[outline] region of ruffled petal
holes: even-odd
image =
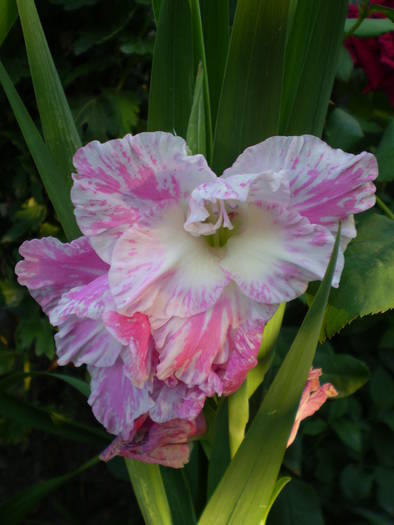
[[[124,372],[122,360],[119,357],[113,366],[102,368],[89,365],[88,369],[91,376],[91,393],[88,401],[96,418],[102,423],[109,432],[127,439],[134,428],[135,421],[142,415],[149,412],[154,404],[150,396],[149,388],[136,388],[131,382]]]
[[[328,398],[336,397],[338,393],[331,383],[326,383],[321,386],[319,378],[322,373],[321,369],[311,369],[309,373],[307,382],[303,391],[292,429],[287,443],[287,447],[293,443],[295,439],[301,422],[312,415],[321,408]]]
[[[289,301],[304,293],[310,281],[323,279],[324,274],[334,245],[334,237],[325,227],[313,225],[308,220],[297,213],[275,205],[258,206],[251,204],[244,210],[237,234],[229,239],[226,246],[227,251],[220,265],[248,297],[258,302],[273,305]],[[343,268],[343,255],[339,254],[338,267]]]
[[[62,295],[75,287],[85,285],[107,273],[108,267],[96,254],[87,239],[82,237],[70,243],[63,244],[58,239],[49,237],[24,242],[19,249],[20,255],[25,258],[17,264],[15,270],[20,284],[27,286],[32,296],[41,306],[45,313],[49,315],[57,305]]]
[[[153,464],[159,464],[168,467],[177,468],[181,468],[188,462],[191,448],[190,440],[198,437],[204,433],[206,429],[205,422],[202,416],[193,421],[188,421],[177,419],[161,424],[154,423],[148,419],[144,421],[140,428],[125,440],[118,438],[106,449],[101,453],[100,458],[105,461],[108,461],[117,455],[131,459]]]
[[[268,170],[279,172],[286,169],[291,191],[291,199],[293,208],[313,223],[324,225],[336,223],[352,214],[359,213],[373,206],[375,202],[374,193],[376,188],[372,182],[378,175],[377,159],[371,154],[364,152],[357,155],[346,153],[339,149],[333,149],[316,137],[308,135],[291,137],[272,137],[261,143],[246,149],[238,158],[231,168],[225,171],[224,176],[239,174],[257,173]]]
[[[162,132],[149,132],[133,136],[127,135],[122,139],[112,140],[102,144],[95,140],[77,151],[74,157],[74,162],[77,172],[74,176],[74,185],[71,194],[78,223],[83,233],[89,237],[97,253],[106,261],[110,262],[111,253],[116,240],[133,224],[150,224],[153,217],[161,216],[162,211],[172,202],[184,202],[194,187],[203,182],[216,179],[202,155],[188,156],[184,139]]]
[[[153,407],[150,411],[150,416],[153,421],[161,423],[177,418],[191,420],[197,417],[203,409],[205,398],[205,393],[198,388],[189,388],[181,382],[177,382],[174,386],[170,386],[161,381],[156,380],[154,386],[153,396],[155,403]]]
[[[151,378],[153,370],[153,341],[149,321],[145,315],[138,313],[131,317],[126,317],[121,315],[116,312],[108,312],[103,315],[103,320],[106,327],[121,344],[127,346],[121,354],[124,366],[124,372],[135,387],[143,388],[146,382]]]
[[[146,229],[135,226],[129,229],[117,242],[113,252],[112,264],[109,274],[110,288],[119,312],[125,315],[131,315],[138,311],[159,319],[167,319],[173,316],[189,316],[206,310],[216,302],[229,279],[219,267],[218,258],[204,239],[193,237],[183,229],[184,216],[181,209],[174,207],[169,209],[159,222]]]
[[[58,360],[59,365],[65,365],[71,362],[76,366],[80,366],[84,364],[94,365],[100,367],[105,367],[112,366],[118,357],[122,349],[122,344],[111,335],[106,329],[101,320],[81,319],[75,316],[71,316],[64,322],[60,326],[55,338]]]
[[[247,298],[235,287],[229,286],[220,299],[214,306],[205,312],[186,318],[173,317],[167,322],[158,326],[153,325],[153,334],[160,358],[157,368],[157,377],[162,380],[167,380],[173,376],[185,383],[189,387],[198,386],[208,395],[223,394],[223,376],[226,385],[231,382],[229,378],[236,375],[235,368],[249,369],[256,364],[253,355],[257,353],[260,345],[265,321],[271,318],[276,308],[257,304]],[[251,320],[250,327],[254,326],[253,320],[257,320],[260,330],[258,336],[251,335],[242,337],[237,330],[244,322]],[[226,371],[228,364],[232,370],[226,376]],[[239,350],[240,357],[231,354]],[[220,370],[220,377],[216,371],[218,366]],[[252,345],[247,349],[248,344]]]

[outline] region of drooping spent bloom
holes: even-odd
[[[128,317],[141,313],[149,319],[158,356],[156,378],[167,383],[182,382],[190,388],[197,387],[207,395],[232,393],[241,385],[249,369],[255,366],[264,326],[280,303],[290,301],[304,292],[309,282],[323,277],[333,247],[338,221],[342,221],[342,241],[333,284],[338,285],[344,262],[343,253],[348,243],[356,234],[353,215],[373,206],[377,165],[374,156],[365,152],[355,155],[332,149],[314,136],[274,137],[247,149],[219,179],[212,171],[202,155],[189,155],[184,140],[168,133],[152,132],[101,143],[94,141],[77,151],[73,161],[76,169],[72,194],[78,224],[99,257],[109,265],[108,278],[110,292],[118,313]]]
[[[155,459],[168,466],[176,466],[187,461],[189,451],[185,439],[193,437],[204,425],[194,422],[204,406],[205,394],[197,388],[189,388],[182,382],[170,385],[158,380],[155,374],[158,358],[147,317],[139,312],[129,318],[117,313],[108,286],[108,265],[99,258],[91,247],[87,238],[80,238],[65,245],[53,237],[24,242],[19,251],[24,259],[17,264],[16,271],[20,284],[26,285],[31,293],[49,317],[51,323],[59,328],[55,338],[59,365],[65,365],[71,362],[77,366],[87,364],[91,378],[91,393],[88,400],[96,417],[109,432],[124,439],[141,435],[142,429],[149,435],[147,446],[137,448],[134,452],[134,457],[143,461],[150,456],[153,463]],[[166,433],[169,427],[172,435]]]
[[[295,419],[287,444],[287,448],[294,442],[301,422],[305,419],[311,416],[320,409],[322,405],[326,402],[328,398],[336,397],[338,393],[333,385],[329,383],[326,383],[320,386],[320,377],[322,374],[322,370],[312,368],[309,373],[306,385],[305,385],[297,411]]]

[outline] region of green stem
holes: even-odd
[[[356,21],[355,23],[345,35],[345,39],[354,34],[357,29],[359,28],[362,23],[369,15],[371,11],[369,7],[369,2],[368,0],[364,0],[360,9],[360,13],[359,17]]]
[[[192,15],[196,38],[204,73],[203,77],[204,103],[206,116],[207,140],[207,159],[210,165],[212,158],[213,146],[212,123],[209,88],[208,74],[205,50],[201,15],[199,1],[197,0],[191,0],[191,5]]]
[[[376,196],[376,203],[379,208],[384,212],[387,217],[393,220],[394,220],[394,214],[382,200],[377,194]]]

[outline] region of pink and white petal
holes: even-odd
[[[106,273],[101,276],[84,285],[73,288],[68,292],[64,293],[60,299],[57,305],[50,313],[49,317],[52,324],[57,326],[71,315],[75,315],[82,318],[100,319],[105,310],[114,307],[108,284],[108,274]]]
[[[87,238],[82,237],[70,243],[63,244],[56,238],[48,237],[24,242],[20,247],[19,251],[24,260],[17,263],[15,270],[20,284],[27,286],[32,296],[41,306],[45,313],[50,314],[58,303],[62,295],[77,286],[85,285],[106,273],[109,267],[96,255]]]
[[[277,203],[284,205],[288,204],[290,199],[289,184],[285,175],[281,173],[268,172],[224,177],[213,182],[202,184],[193,190],[189,202],[189,210],[187,219],[184,226],[186,230],[195,235],[210,235],[222,226],[233,229],[232,218],[236,215],[240,204],[247,202],[260,203],[264,202]],[[227,209],[223,207],[225,201]],[[210,218],[212,222],[205,222]]]
[[[291,300],[305,292],[309,281],[321,280],[325,272],[334,245],[334,236],[325,228],[318,225],[312,225],[309,220],[296,213],[274,205],[267,205],[263,207],[249,205],[244,211],[239,231],[227,241],[227,252],[221,262],[221,266],[247,296],[255,301],[270,305],[277,305]],[[343,254],[339,260],[343,265]]]
[[[206,428],[204,419],[201,415],[196,421],[173,420],[163,424],[159,424],[146,420],[139,430],[130,436],[129,440],[123,440],[117,437],[112,444],[101,453],[100,458],[105,461],[108,461],[117,455],[147,463],[158,464],[169,467],[176,468],[182,468],[189,460],[191,445],[190,440],[195,439],[204,433]]]
[[[132,315],[136,312],[141,312],[158,319],[167,319],[173,316],[190,316],[206,310],[216,302],[229,280],[219,266],[218,259],[204,239],[193,237],[183,229],[184,216],[182,210],[172,206],[164,215],[159,223],[152,225],[150,229],[142,229],[137,226],[131,228],[117,241],[113,253],[113,259],[109,275],[110,288],[118,311],[124,315]]]
[[[159,216],[170,202],[183,202],[195,186],[205,181],[213,180],[215,176],[209,168],[203,156],[199,155],[189,156],[184,139],[162,132],[151,132],[109,141],[103,144],[95,140],[77,151],[74,157],[74,164],[77,170],[71,196],[76,209],[76,217],[81,230],[91,238],[92,245],[103,259],[109,262],[114,244],[119,237],[133,224],[150,224],[153,218]]]
[[[156,380],[154,385],[153,396],[155,404],[149,413],[152,420],[158,423],[163,423],[172,419],[178,418],[182,419],[193,420],[199,415],[203,408],[206,396],[199,388],[188,388],[183,382],[178,382],[174,385],[170,386],[163,382]]]
[[[60,326],[55,338],[58,359],[58,363],[63,366],[71,362],[76,366],[80,366],[84,364],[94,365],[100,367],[107,367],[112,366],[118,357],[123,347],[121,343],[114,338],[106,329],[101,320],[81,319],[75,316],[71,316],[64,322]]]
[[[126,440],[134,428],[135,421],[142,415],[149,412],[154,404],[150,396],[149,388],[138,389],[134,386],[124,372],[122,360],[119,358],[111,367],[103,367],[89,366],[88,369],[91,376],[91,393],[88,401],[97,420],[104,425],[108,432],[120,436]]]
[[[250,321],[244,323],[236,329],[230,331],[229,336],[230,356],[228,361],[225,366],[215,371],[220,378],[223,386],[223,395],[229,395],[235,392],[243,383],[249,371],[257,365],[257,357],[261,345],[265,323],[262,321]]]
[[[122,316],[116,312],[106,312],[103,316],[103,321],[106,327],[121,344],[126,346],[121,354],[124,366],[124,372],[135,387],[143,388],[145,384],[151,377],[153,370],[153,358],[154,348],[149,321],[145,315],[138,313],[131,317]]]
[[[321,385],[319,378],[322,373],[322,369],[311,369],[308,376],[307,382],[303,391],[294,422],[287,444],[287,448],[294,442],[301,422],[305,419],[311,416],[320,409],[322,405],[326,402],[328,398],[336,397],[338,393],[332,384],[328,383]]]
[[[365,152],[355,155],[346,153],[339,149],[333,149],[316,137],[306,135],[293,137],[272,137],[261,143],[246,149],[238,158],[232,167],[225,172],[225,176],[236,174],[254,173],[269,170],[276,172],[286,170],[290,185],[292,197],[292,207],[315,224],[327,225],[343,220],[349,215],[361,212],[373,206],[375,201],[374,195],[375,187],[372,181],[378,176],[378,168],[376,159],[372,154]]]

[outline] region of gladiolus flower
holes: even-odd
[[[114,449],[145,458],[165,445],[155,437],[166,424],[178,426],[183,437],[193,435],[206,396],[231,394],[242,384],[249,370],[256,365],[264,327],[281,303],[290,301],[304,292],[309,282],[323,277],[333,247],[338,221],[342,221],[342,240],[333,284],[337,287],[343,266],[343,251],[356,233],[352,216],[373,206],[377,165],[374,156],[368,153],[353,155],[332,149],[316,137],[274,137],[248,149],[218,179],[201,155],[188,155],[185,141],[168,133],[154,132],[125,137],[102,144],[95,141],[78,150],[73,160],[76,170],[72,195],[77,220],[84,237],[65,245],[52,238],[30,241],[22,245],[20,252],[25,259],[16,268],[20,283],[26,285],[48,315],[52,324],[59,327],[56,339],[59,364],[87,364],[92,380],[92,390],[89,401],[98,420],[119,439]],[[138,445],[141,439],[147,444],[145,448]]]

